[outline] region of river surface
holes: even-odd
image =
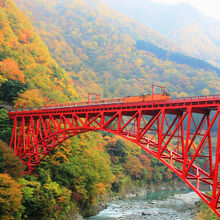
[[[128,219],[133,220],[145,219],[154,220],[195,220],[194,214],[195,210],[195,202],[199,201],[199,197],[194,192],[184,191],[160,191],[158,192],[150,192],[143,196],[138,196],[134,198],[124,199],[119,200],[111,202],[107,208],[101,211],[98,215],[91,217],[87,218],[87,220],[113,220],[117,219],[126,220]]]

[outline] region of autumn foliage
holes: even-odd
[[[141,177],[141,173],[143,169],[143,166],[139,159],[136,157],[131,157],[129,155],[125,164],[125,169],[128,173],[130,175],[134,177],[135,178],[139,178]]]
[[[29,107],[39,106],[43,106],[44,103],[45,105],[45,101],[40,90],[38,89],[30,89],[28,90],[27,90],[23,93],[19,94],[19,98],[18,96],[17,101],[20,105],[21,106],[25,106],[25,105]]]
[[[15,219],[15,217],[21,207],[22,193],[20,187],[20,185],[13,180],[8,174],[1,174],[0,172],[0,218],[5,220],[14,219]]]
[[[14,60],[10,59],[5,59],[0,62],[0,74],[5,78],[7,78],[18,81],[22,83],[25,83],[25,77],[22,71],[20,70],[18,65]]]
[[[68,102],[78,98],[77,92],[74,88],[73,82],[71,78],[52,58],[45,44],[41,39],[34,31],[32,26],[28,19],[21,10],[18,9],[12,0],[6,0],[4,8],[0,10],[0,87],[1,91],[1,85],[8,93],[8,85],[14,93],[14,97],[9,97],[4,100],[10,103],[15,102],[20,102],[26,104],[26,106],[31,106],[40,105],[45,102],[47,98],[51,100],[55,100],[58,102]],[[22,93],[17,101],[18,93]],[[4,96],[3,92],[0,91],[0,96]],[[19,83],[25,86],[18,86],[18,83]],[[70,81],[72,85],[68,85]]]
[[[205,68],[204,62],[191,58],[179,53],[175,53],[175,57],[171,58],[172,52],[179,51],[176,47],[159,34],[147,28],[126,16],[113,10],[101,1],[97,0],[90,1],[82,0],[52,0],[48,1],[40,0],[15,0],[16,4],[27,13],[31,15],[30,18],[56,60],[70,75],[80,96],[86,98],[87,92],[99,93],[106,97],[136,95],[146,94],[151,92],[151,82],[157,81],[164,85],[172,96],[179,97],[192,95],[213,94],[218,94],[220,90],[220,84],[219,77],[216,73],[215,68]],[[143,47],[136,46],[139,41],[145,42],[155,49],[148,47],[145,51]],[[165,52],[168,56],[163,56]]]
[[[19,158],[14,155],[14,153],[4,142],[0,140],[0,173],[6,173],[8,174],[15,179],[21,178],[22,174],[22,173],[24,170],[24,166],[20,160],[19,159]]]

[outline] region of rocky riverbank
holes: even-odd
[[[183,191],[177,193],[177,191],[169,191],[159,191],[149,193],[145,196],[138,196],[133,198],[117,200],[111,202],[107,209],[102,210],[99,214],[93,217],[87,218],[90,220],[101,220],[112,219],[110,220],[120,219],[124,220],[130,219],[141,220],[145,219],[154,220],[162,220],[160,219],[166,220],[170,219],[187,220],[194,220],[196,212],[196,206],[199,200],[200,200],[198,196],[193,192],[189,192]]]
[[[163,191],[170,190],[185,190],[189,189],[187,185],[185,183],[181,182],[173,182],[171,183],[163,183],[156,185],[152,184],[139,188],[135,188],[137,187],[130,188],[130,190],[122,194],[115,196],[110,195],[101,200],[100,201],[98,205],[89,209],[83,210],[80,211],[81,215],[77,214],[74,218],[74,219],[81,220],[84,218],[82,216],[86,217],[91,216],[97,215],[100,211],[108,207],[109,204],[116,201],[121,200],[128,198],[134,198],[138,196],[144,196],[149,192]]]

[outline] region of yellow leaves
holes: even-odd
[[[84,54],[80,54],[79,58],[80,56],[80,60],[81,58],[83,61],[87,61],[88,60],[88,56],[87,55],[83,53]]]
[[[1,84],[7,81],[7,78],[3,77],[5,76],[0,75],[0,87],[1,85]]]
[[[20,189],[20,185],[13,180],[8,174],[1,174],[0,172],[0,201],[1,207],[0,218],[3,219],[15,219],[14,217],[15,215],[19,210],[21,206],[21,204],[22,194]]]
[[[208,96],[210,92],[209,93],[209,89],[205,88],[202,90],[202,95],[207,96]]]
[[[67,140],[63,143],[58,146],[54,151],[54,154],[50,157],[46,158],[54,165],[58,165],[64,163],[69,163],[69,159],[72,155],[71,150],[72,149],[71,144],[71,140],[67,139],[69,140]]]
[[[189,95],[187,93],[183,92],[182,92],[178,94],[178,97],[187,97]]]
[[[68,95],[69,95],[71,99],[73,99],[77,97],[78,97],[77,93],[73,86],[73,83],[72,85],[68,85],[67,88]]]
[[[1,45],[4,41],[4,35],[0,29],[0,47]]]
[[[74,4],[83,5],[84,3],[84,1],[82,0],[74,0]]]
[[[31,63],[27,65],[26,64],[25,68],[27,72],[31,72],[32,70],[36,68],[36,63],[29,62]],[[31,61],[32,61],[31,58],[27,58]]]
[[[16,102],[22,104],[20,105],[24,104],[28,107],[41,106],[44,104],[44,99],[40,91],[41,90],[35,89],[28,89],[30,90],[26,90],[24,93],[20,94],[16,101]]]
[[[206,203],[202,201],[200,207],[199,206],[199,211],[200,212],[196,213],[196,219],[199,220],[204,220],[206,219],[209,220],[207,219],[212,220],[219,220],[219,218],[214,212]],[[208,193],[209,196],[212,196],[210,195],[212,194]]]
[[[79,183],[83,181],[83,177],[82,179],[78,179],[79,182],[76,186],[75,184],[75,188],[78,194],[80,194],[83,198],[84,199],[88,199],[88,193],[86,189],[85,189],[83,185],[82,185]]]
[[[63,153],[62,152],[58,152],[52,156],[51,160],[54,165],[57,165],[61,163],[68,162],[69,162],[69,160],[67,156]]]
[[[112,139],[110,136],[105,136],[104,139],[107,143],[108,142]]]
[[[22,83],[25,83],[25,77],[23,73],[19,68],[17,63],[14,60],[10,59],[4,59],[4,61],[3,59],[1,63],[0,61],[0,75],[1,73],[2,77],[7,78],[14,80],[19,81]]]
[[[138,67],[139,67],[143,64],[143,60],[139,58],[135,61],[135,65]]]

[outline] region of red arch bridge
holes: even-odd
[[[220,182],[219,178],[220,150],[220,96],[207,96],[205,97],[197,97],[156,101],[132,103],[118,103],[113,100],[104,104],[98,101],[94,104],[88,103],[76,103],[42,107],[38,109],[32,109],[19,111],[9,112],[9,116],[14,122],[10,146],[14,151],[15,155],[19,157],[27,167],[26,173],[31,174],[45,157],[56,147],[67,139],[81,133],[91,131],[100,130],[116,134],[127,139],[136,144],[157,158],[167,166],[196,192],[213,210],[220,218]],[[202,185],[207,185],[211,191],[208,195],[202,191]]]

